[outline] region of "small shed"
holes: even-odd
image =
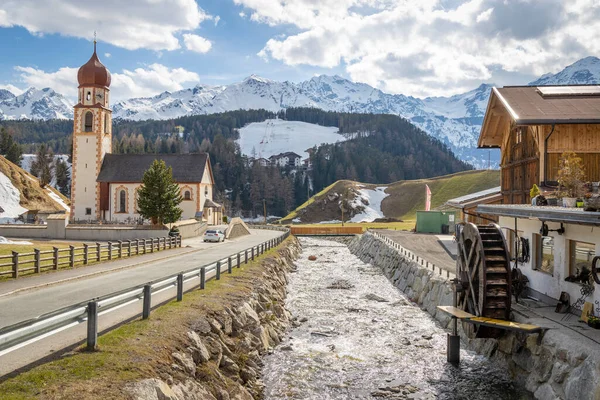
[[[454,233],[457,220],[457,212],[453,211],[417,211],[417,222],[416,233],[424,233],[447,234]]]

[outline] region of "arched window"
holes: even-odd
[[[86,100],[88,101],[91,100],[91,92],[88,91],[86,96]]]
[[[119,194],[119,212],[121,213],[125,213],[126,211],[126,194],[125,190],[121,190]]]
[[[205,188],[205,196],[208,196],[209,192],[208,187],[207,185]]]
[[[187,189],[184,193],[184,200],[191,200],[191,192],[188,190]]]
[[[109,133],[109,123],[108,114],[105,114],[104,117],[104,133],[107,134]]]
[[[84,130],[86,132],[92,132],[93,130],[93,114],[91,111],[89,111],[85,113]]]

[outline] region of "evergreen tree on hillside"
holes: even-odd
[[[52,181],[52,174],[54,163],[54,156],[52,151],[46,144],[41,144],[38,148],[36,152],[35,158],[32,163],[31,168],[31,173],[39,179],[40,186],[43,188]]]
[[[167,166],[163,160],[155,160],[149,169],[144,173],[142,185],[138,191],[138,209],[141,216],[151,220],[153,224],[167,224],[175,222],[181,218],[182,210],[179,206],[183,199],[180,192],[179,185],[173,181],[172,172],[172,168]]]
[[[70,197],[70,175],[67,164],[60,158],[56,158],[55,168],[56,182],[58,190],[67,197]]]
[[[10,133],[3,127],[0,130],[0,154],[5,156],[6,159],[19,166],[21,162],[22,158],[22,149],[20,145],[15,141]]]

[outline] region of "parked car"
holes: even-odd
[[[203,237],[203,241],[206,242],[221,242],[225,240],[225,235],[222,231],[218,230],[207,230],[204,235]]]

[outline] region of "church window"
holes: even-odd
[[[91,208],[86,208],[85,210],[85,214],[87,215],[91,215]]]
[[[87,132],[92,132],[93,128],[93,114],[91,111],[87,111],[85,115],[84,127],[84,131]]]
[[[206,186],[205,189],[205,196],[208,196],[209,192],[208,190],[208,186]]]
[[[86,100],[88,101],[91,100],[91,92],[88,91],[86,96]]]
[[[125,213],[126,211],[126,194],[125,190],[121,190],[119,194],[119,212],[121,213]]]
[[[189,190],[186,190],[184,193],[184,200],[191,200],[191,194]]]

